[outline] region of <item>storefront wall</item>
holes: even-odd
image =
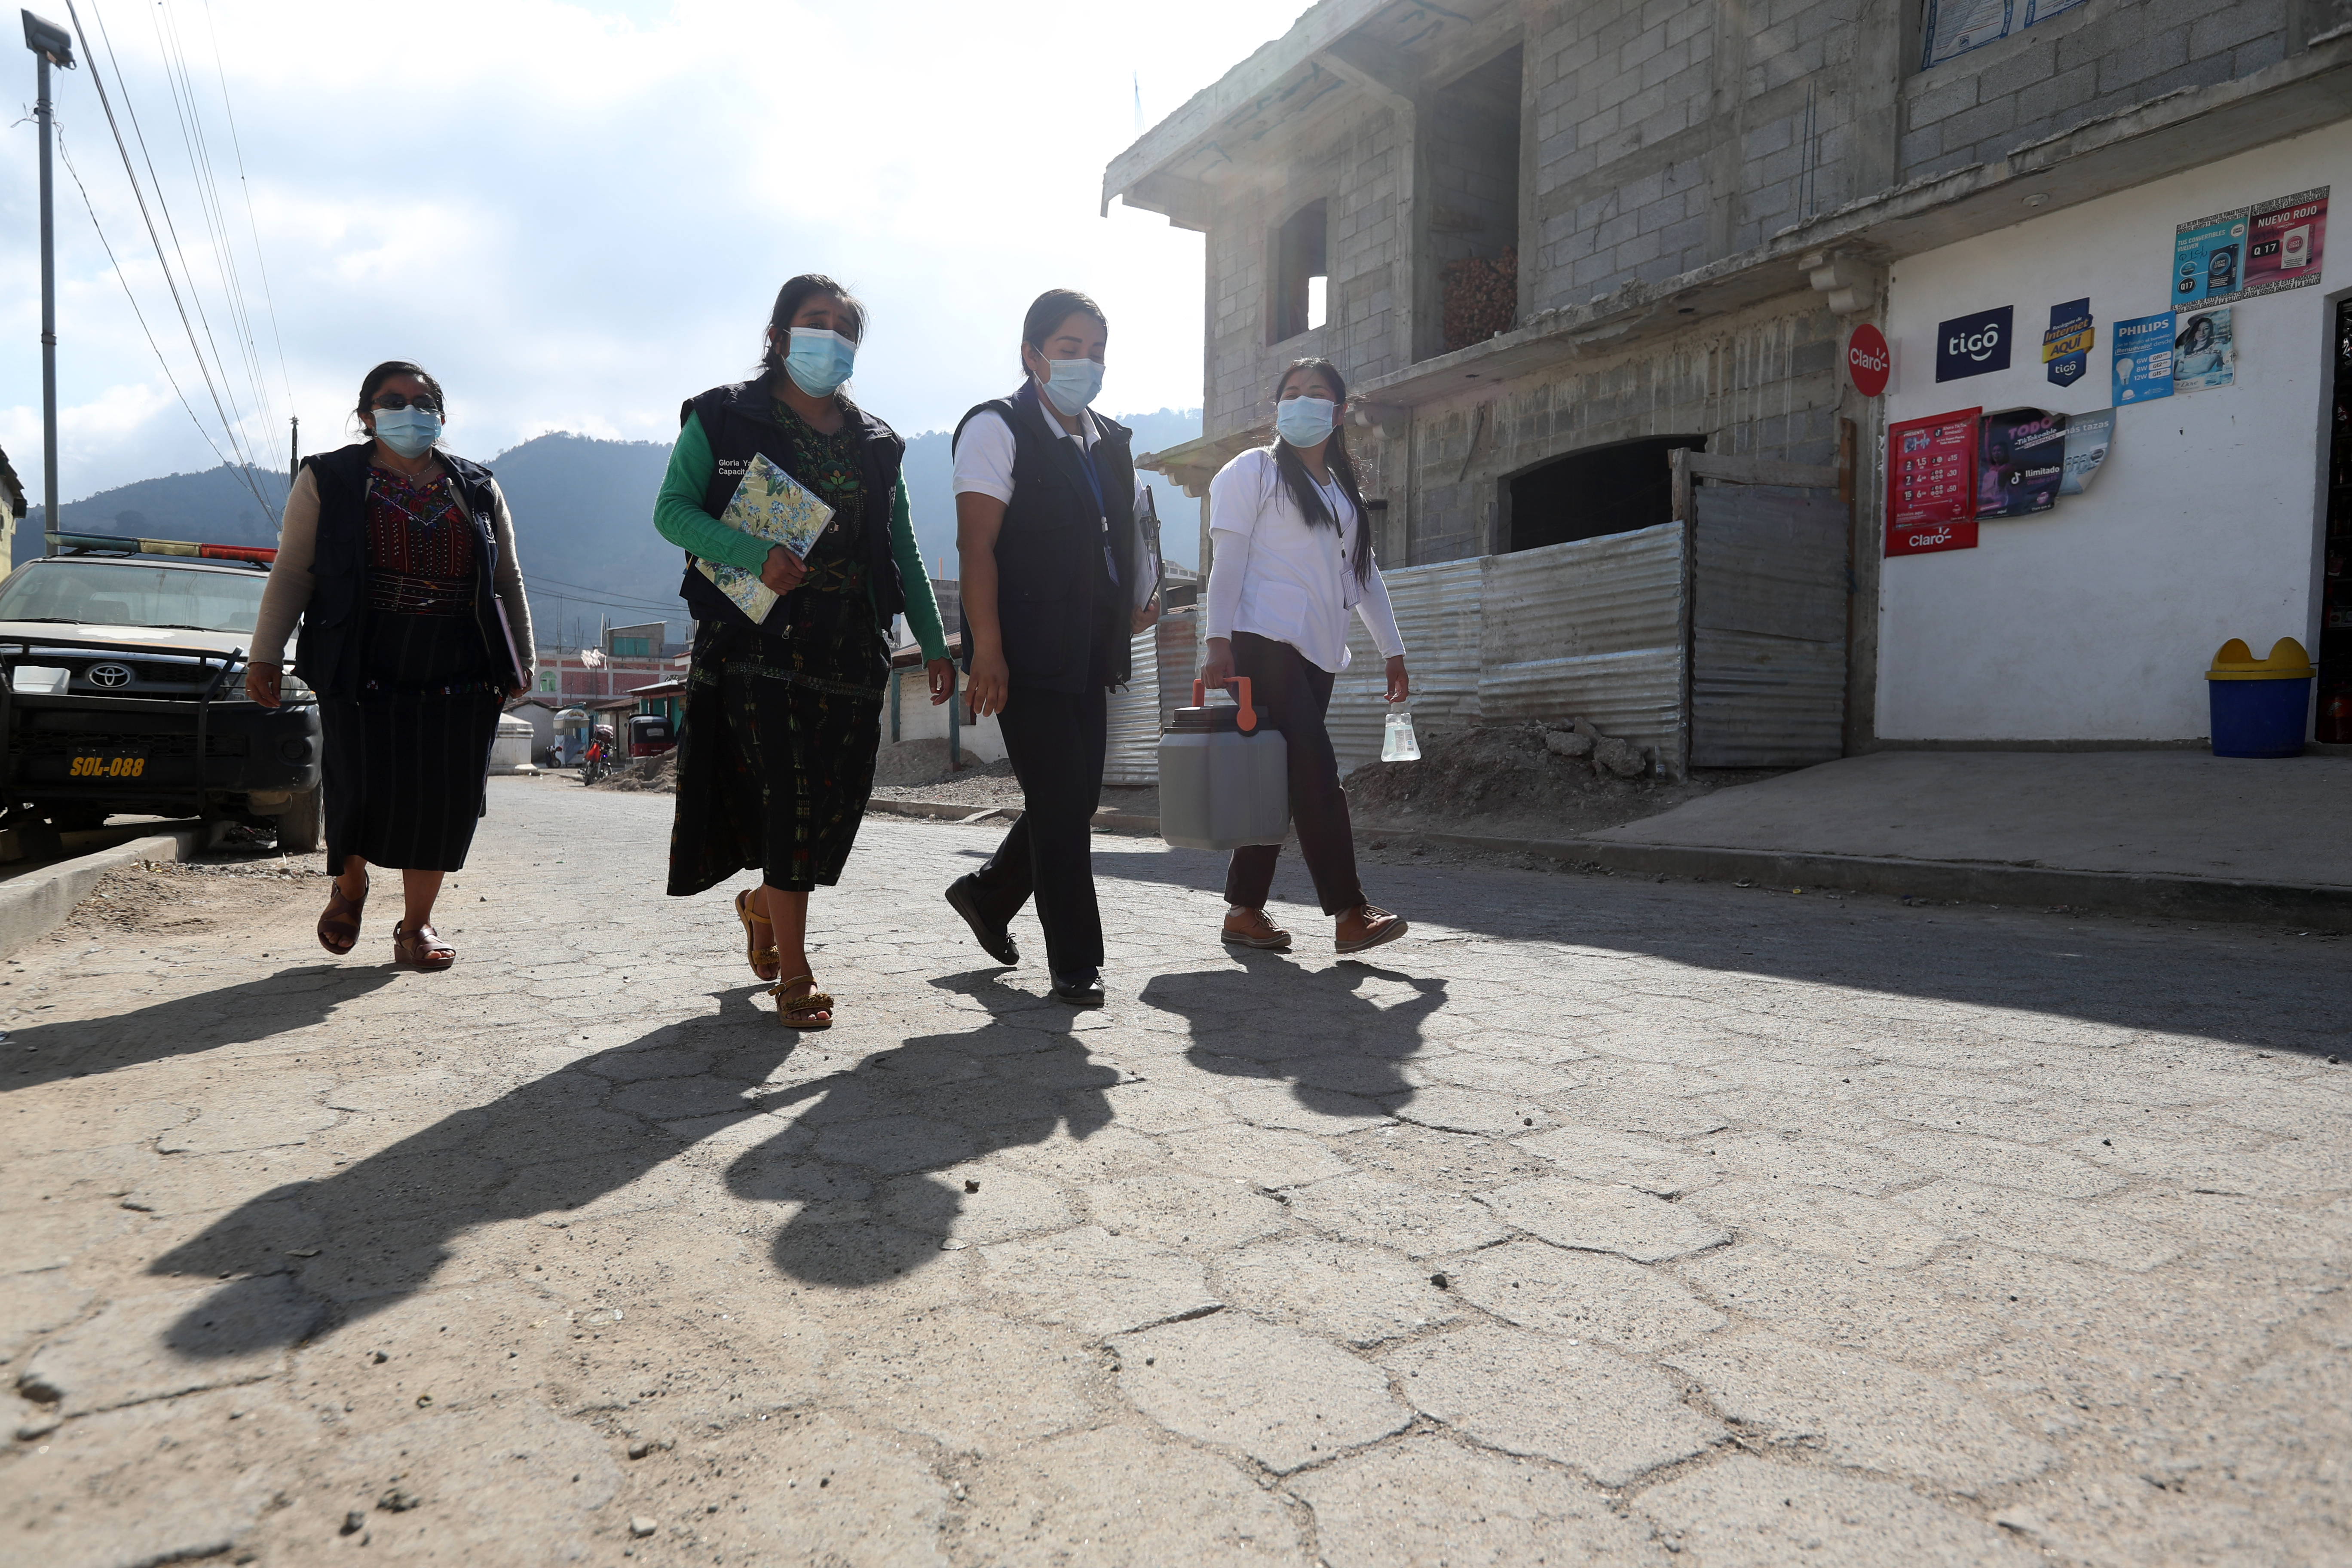
[[[2318,528],[2332,300],[2352,279],[2352,226],[2338,220],[2316,285],[2235,302],[2236,384],[2122,408],[2109,455],[2086,490],[2036,518],[1982,521],[1979,548],[1891,558],[1882,562],[1876,732],[1881,741],[2157,742],[2199,738],[2209,732],[2204,668],[2223,640],[2242,637],[2261,655],[2281,636],[2316,648]],[[2166,310],[2176,225],[2332,183],[2336,201],[2352,197],[2352,125],[2345,123],[1895,264],[1890,278],[1886,330],[1896,357],[1885,410],[1889,424],[1979,405],[1990,412],[2025,405],[2074,415],[2109,407],[2114,324]],[[1937,384],[1936,343],[1939,322],[2008,304],[2015,310],[2010,369]],[[2088,373],[2071,388],[2051,384],[2039,356],[2051,307],[2088,295],[2096,329]]]

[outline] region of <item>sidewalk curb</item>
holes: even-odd
[[[113,847],[54,863],[0,884],[0,956],[15,952],[59,927],[107,872],[145,860],[178,860],[191,858],[207,847],[213,830],[212,825],[196,825],[138,838]]]
[[[1365,826],[1360,831],[1452,847],[1528,854],[1617,870],[1725,881],[1750,880],[1768,887],[1801,887],[2021,907],[2059,905],[2108,913],[2233,921],[2304,922],[2352,929],[2352,889],[1967,862],[1936,862],[1894,858],[1580,840],[1521,840]]]
[[[951,803],[868,798],[867,811],[904,816],[972,821],[1001,817],[1008,820],[1019,815],[1019,807],[1012,805],[990,807]],[[1091,827],[1113,831],[1132,831],[1158,834],[1159,818],[1100,808],[1091,816]]]

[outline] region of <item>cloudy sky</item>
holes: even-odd
[[[342,442],[361,374],[380,358],[411,357],[436,372],[450,393],[452,449],[483,458],[547,429],[667,440],[683,397],[745,373],[778,283],[798,270],[827,270],[857,289],[873,310],[856,388],[867,405],[908,433],[940,427],[1014,382],[1020,314],[1039,289],[1062,283],[1095,292],[1113,319],[1104,408],[1126,412],[1200,402],[1202,240],[1148,213],[1097,210],[1102,166],[1134,138],[1138,79],[1148,125],[1288,26],[1301,0],[1198,0],[1152,7],[1041,0],[807,5],[781,0],[480,0],[361,6],[235,0],[74,0],[102,62],[101,20],[146,143],[131,145],[143,183],[151,161],[194,290],[249,447],[265,464],[283,461],[287,411],[300,414],[305,451]],[[58,172],[62,492],[68,500],[137,478],[213,466],[229,449],[86,68],[55,74],[58,119],[98,221],[62,164]],[[40,448],[37,134],[29,119],[34,70],[12,27],[0,58],[12,109],[0,173],[0,441],[37,502]],[[169,68],[182,60],[215,184],[199,191]],[[181,406],[100,242],[101,229],[197,418]],[[240,287],[227,285],[204,200],[215,192]],[[34,11],[67,24],[66,0],[37,0]],[[253,352],[231,299],[242,294]]]

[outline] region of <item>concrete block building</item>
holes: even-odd
[[[2192,598],[2200,551],[2227,552],[2222,539],[2168,541],[2211,520],[2104,517],[2086,501],[2019,528],[2085,530],[2068,550],[1988,534],[1962,572],[1885,551],[1884,436],[1888,417],[1979,400],[1934,379],[1938,323],[2001,302],[2032,332],[2119,200],[2155,246],[2217,186],[2191,176],[2225,164],[2247,200],[2326,185],[2330,163],[2352,174],[2352,0],[1322,0],[1109,164],[1103,194],[1206,235],[1204,437],[1147,460],[1195,495],[1234,452],[1268,438],[1275,376],[1301,354],[1330,356],[1360,402],[1349,435],[1369,485],[1383,565],[1402,570],[1557,550],[1561,573],[1601,571],[1570,547],[1703,521],[1701,497],[1725,481],[1795,489],[1837,510],[1836,561],[1810,563],[1843,585],[1834,675],[1812,660],[1811,755],[1881,743],[2164,742],[2196,736],[2209,632],[2257,637],[2256,620],[2317,642],[2326,613],[2326,448],[2333,400],[2333,257],[2289,306],[2256,299],[2239,307],[2255,334],[2312,332],[2284,420],[2273,444],[2231,455],[2276,491],[2263,570],[2196,613],[2110,628],[2081,701],[1947,700],[1920,691],[1951,637],[2023,634],[2002,618],[2011,575],[2062,570],[2036,602],[2100,591],[2104,559],[2150,542]],[[1706,689],[1753,686],[1771,659],[1709,676],[1695,531],[1664,540],[1686,563],[1674,582],[1623,593],[1676,596],[1638,637],[1681,650],[1647,702],[1663,757],[1704,758]],[[2074,404],[2105,405],[2109,323],[2166,307],[2167,254],[2117,259],[2100,278],[2097,344]],[[1846,364],[1853,329],[1867,323],[1893,342],[1893,386],[1865,396]],[[2027,658],[1960,660],[1971,683],[2026,679]],[[2151,428],[2116,435],[2116,477],[2160,448]],[[1627,652],[1560,630],[1562,648],[1595,658]],[[1694,453],[1679,501],[1669,453]],[[2160,700],[2124,692],[2145,680],[2170,683]],[[2160,463],[2136,488],[2161,495]],[[1881,711],[1883,666],[1897,700]]]

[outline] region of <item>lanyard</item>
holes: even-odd
[[[1098,525],[1103,534],[1103,555],[1109,580],[1115,585],[1122,581],[1110,542],[1105,499],[1092,448],[1080,437],[1063,437],[1074,440],[1078,448],[1080,465],[1097,510]]]

